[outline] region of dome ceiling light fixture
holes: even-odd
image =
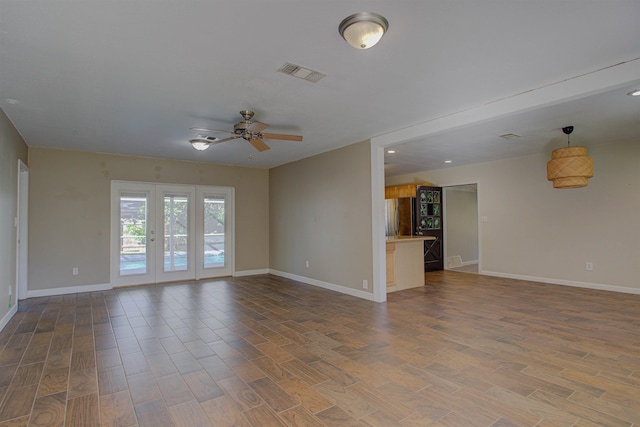
[[[350,45],[357,49],[367,49],[378,43],[388,29],[389,24],[385,17],[378,14],[366,12],[361,12],[349,16],[342,21],[339,25],[339,33]]]
[[[204,135],[199,135],[189,141],[193,147],[195,149],[199,151],[203,151],[209,148],[210,144],[215,141],[219,139],[218,138],[203,136]]]
[[[588,178],[594,177],[594,167],[593,158],[587,155],[587,151],[586,147],[575,146],[571,148],[570,144],[569,135],[573,132],[574,126],[566,126],[561,129],[567,136],[567,147],[554,150],[552,153],[552,158],[547,164],[547,179],[553,182],[553,188],[578,188],[588,186]]]

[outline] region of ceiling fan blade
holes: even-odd
[[[252,147],[256,148],[259,152],[265,151],[270,149],[270,147],[260,139],[254,138],[253,138],[248,141],[254,146]]]
[[[240,138],[240,136],[233,136],[235,137],[230,137],[219,140],[212,141],[213,144],[217,144],[231,140]]]
[[[206,132],[219,132],[235,134],[234,133],[233,131],[221,130],[220,130],[205,128],[192,127],[190,130]]]
[[[270,126],[269,125],[258,121],[255,121],[251,123],[247,129],[250,132],[254,133],[258,133]]]
[[[288,140],[289,141],[302,141],[304,137],[297,135],[278,134],[266,133],[262,133],[262,137],[266,139]]]

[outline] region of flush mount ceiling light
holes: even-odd
[[[629,96],[634,96],[632,97],[640,96],[640,89],[636,89],[628,93]]]
[[[364,12],[360,12],[352,15],[344,19],[339,26],[339,33],[352,47],[359,49],[367,49],[377,44],[387,30],[389,25],[387,20],[382,16],[374,13]]]
[[[552,158],[547,164],[547,179],[553,182],[553,188],[576,188],[588,186],[588,178],[593,177],[594,173],[593,161],[592,157],[588,156],[586,147],[575,146],[571,148],[569,137],[575,127],[568,126],[561,129],[567,136],[567,147],[554,150],[552,153]]]

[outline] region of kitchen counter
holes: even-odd
[[[387,243],[392,242],[397,242],[395,243],[402,242],[422,241],[429,240],[433,240],[437,239],[433,236],[386,236],[386,241]]]
[[[417,287],[424,286],[424,240],[435,240],[436,238],[432,236],[387,236],[386,241],[386,269],[387,293]]]

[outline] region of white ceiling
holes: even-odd
[[[640,2],[636,0],[458,0],[386,1],[236,0],[232,1],[0,0],[0,105],[30,146],[149,156],[268,168],[463,112],[623,64],[640,64]],[[636,77],[613,80],[611,86],[593,93],[588,90],[544,108],[532,108],[402,142],[394,156],[386,155],[386,174],[391,175],[442,167],[446,158],[456,165],[535,153],[564,144],[561,126],[575,125],[572,141],[590,144],[637,140],[640,133],[640,100],[625,95],[640,84],[640,71]],[[304,142],[267,141],[272,149],[259,154],[243,139],[212,146],[208,151],[196,152],[187,141],[197,135],[190,127],[232,128],[244,109],[255,110],[257,120],[271,124],[267,132],[303,134]],[[391,25],[379,45],[369,50],[355,50],[342,40],[336,29],[342,19],[360,10],[383,14]],[[325,73],[327,77],[315,84],[276,72],[287,61]],[[497,137],[505,133],[518,133],[522,138],[508,141]]]

